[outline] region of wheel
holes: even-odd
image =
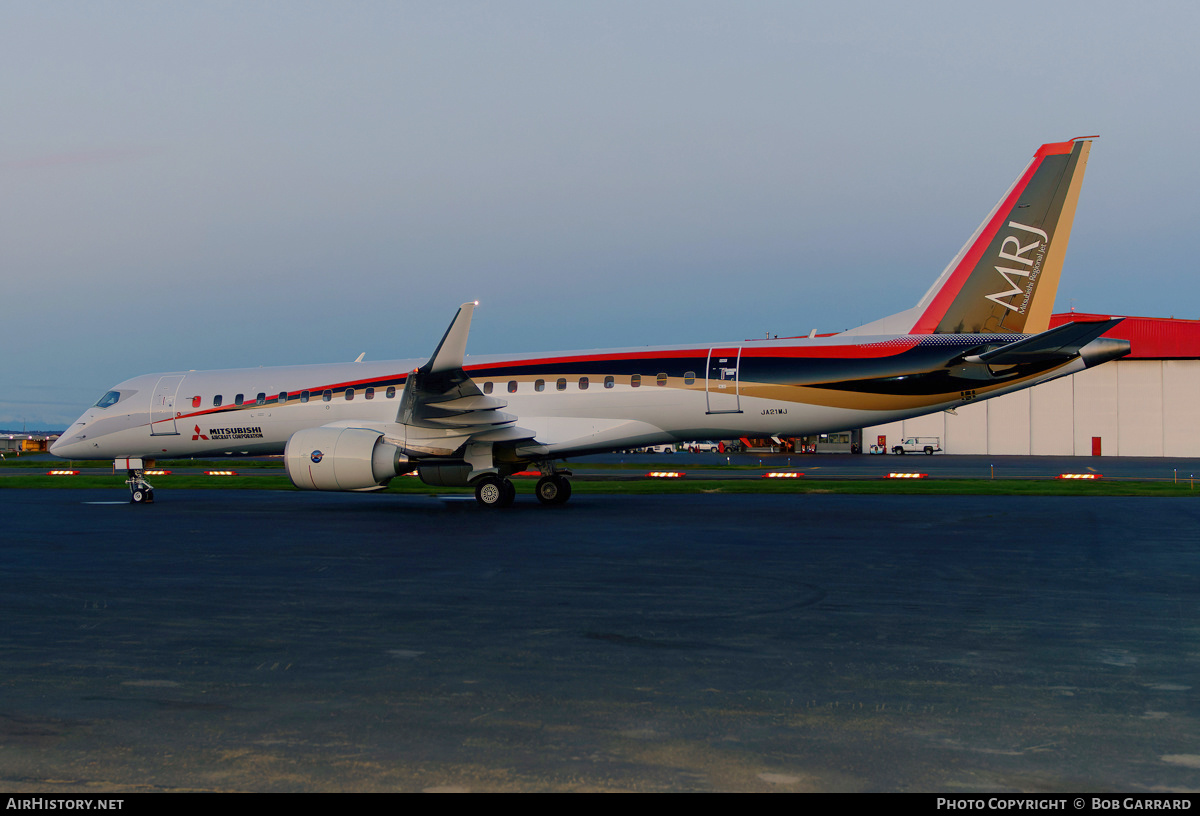
[[[535,489],[535,493],[539,501],[544,505],[557,505],[565,503],[571,495],[571,482],[563,476],[555,475],[546,476],[539,480]]]
[[[538,481],[535,488],[535,494],[537,498],[542,504],[549,505],[557,504],[560,491],[559,485],[556,479],[552,476],[545,476]]]
[[[490,475],[480,479],[475,488],[476,501],[485,508],[499,508],[511,506],[515,498],[515,489],[510,481],[494,475]]]
[[[131,503],[143,503],[147,502],[147,491],[137,489],[132,491],[131,498]]]
[[[932,448],[933,447],[927,446],[924,448],[924,452],[928,455],[932,455],[934,452]]]
[[[901,447],[898,446],[893,448],[893,454],[899,455],[903,455],[904,451],[905,450]]]

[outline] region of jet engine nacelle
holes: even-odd
[[[382,488],[391,478],[415,468],[396,445],[383,441],[381,432],[355,427],[322,426],[298,431],[287,442],[284,456],[287,475],[299,489],[339,491],[370,490]]]

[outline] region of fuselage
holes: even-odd
[[[463,369],[484,394],[502,400],[521,427],[532,431],[540,459],[688,439],[803,435],[855,428],[944,409],[1021,388],[1084,368],[1081,358],[1000,367],[962,362],[966,356],[1019,339],[1021,335],[906,335],[879,337],[842,336],[466,358]],[[67,459],[159,458],[230,454],[279,454],[296,431],[346,421],[376,428],[395,422],[407,380],[423,360],[411,360],[148,374],[119,383],[69,427],[50,452]]]

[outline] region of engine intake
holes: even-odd
[[[415,468],[397,446],[383,441],[381,432],[363,428],[324,426],[299,431],[291,436],[285,448],[285,468],[290,479],[299,489],[338,491],[373,490],[382,488],[394,477]]]

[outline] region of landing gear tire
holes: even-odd
[[[572,490],[570,481],[564,477],[556,474],[554,475],[546,476],[539,480],[535,489],[535,493],[538,499],[542,504],[547,506],[564,504],[570,498]]]
[[[487,508],[503,508],[511,506],[515,498],[515,488],[510,481],[490,474],[478,481],[475,488],[475,497],[480,506]]]
[[[144,471],[139,469],[128,471],[128,476],[126,483],[130,490],[131,495],[130,502],[134,504],[146,504],[154,502],[154,489],[144,478]]]

